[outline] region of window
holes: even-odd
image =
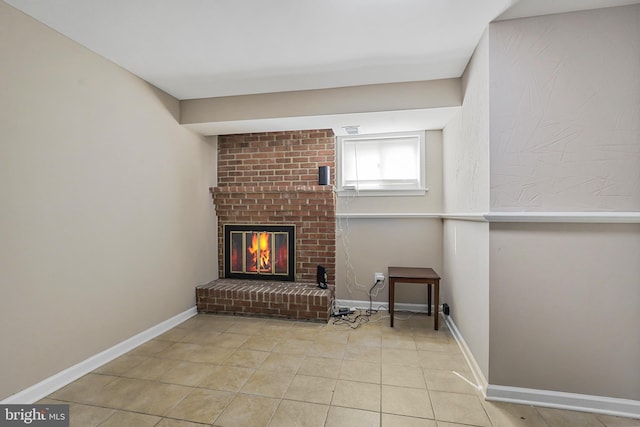
[[[408,132],[406,133],[371,135],[362,135],[338,137],[338,177],[338,191],[344,193],[350,193],[354,192],[360,195],[419,195],[425,193],[425,132]]]

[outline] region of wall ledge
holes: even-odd
[[[600,211],[596,212],[489,212],[483,216],[489,222],[544,222],[567,223],[640,223],[640,212],[617,212]]]
[[[640,223],[640,212],[617,212],[599,211],[597,212],[497,212],[475,213],[414,213],[410,212],[400,213],[358,213],[344,212],[335,214],[339,218],[351,218],[362,219],[371,218],[375,219],[386,218],[392,219],[397,218],[430,218],[446,220],[453,220],[498,223],[552,223]]]
[[[2,400],[0,404],[32,404],[81,377],[167,331],[197,314],[196,306],[174,316],[115,345],[29,387]]]

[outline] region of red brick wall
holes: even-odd
[[[332,185],[335,181],[335,142],[332,130],[306,130],[218,136],[218,186],[211,190],[218,220],[219,270],[221,277],[224,273],[223,240],[223,224],[294,224],[296,228],[296,281],[311,282],[316,281],[316,269],[319,264],[328,268],[330,284],[335,284],[336,220],[336,207],[334,185],[318,186],[318,166],[330,166]]]

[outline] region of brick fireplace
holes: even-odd
[[[242,314],[300,318],[316,320],[328,320],[331,300],[335,290],[336,208],[334,185],[318,185],[318,166],[328,166],[335,171],[335,142],[332,130],[306,130],[218,136],[218,186],[210,189],[218,220],[218,269],[221,279],[197,288],[198,310]],[[261,226],[292,225],[295,229],[295,252],[291,282],[262,281],[260,277],[244,277],[235,282],[224,274],[230,270],[225,263],[225,229],[226,225],[241,225],[259,230]],[[327,267],[330,290],[316,288],[317,265]],[[243,284],[243,291],[232,295],[228,289]],[[273,303],[264,299],[266,294],[273,295]],[[226,291],[215,292],[216,284]]]

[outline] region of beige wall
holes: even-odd
[[[491,160],[491,209],[497,211],[582,211],[640,211],[640,36],[640,5],[628,6],[492,23],[490,28]],[[493,384],[640,400],[640,342],[638,336],[640,289],[640,226],[636,224],[490,224],[490,355],[489,382]]]
[[[2,197],[0,213],[0,337],[0,399],[24,389],[107,348],[194,306],[194,287],[215,277],[215,220],[208,190],[215,176],[215,139],[209,141],[180,127],[177,121],[178,102],[118,67],[0,2],[0,81],[2,85],[0,100],[0,193]]]
[[[484,33],[463,76],[464,100],[462,110],[443,130],[443,175],[445,212],[455,214],[474,214],[487,212],[489,202],[489,119],[488,114],[489,92],[488,74],[489,66],[488,36]],[[460,331],[484,376],[488,378],[489,339],[489,225],[481,222],[444,219],[443,249],[444,264],[443,279],[443,295],[451,310],[451,317]]]
[[[640,287],[640,224],[491,224],[491,331],[490,384],[502,385],[640,400],[640,342],[638,338]]]
[[[387,267],[392,266],[403,266],[432,267],[438,272],[442,271],[442,225],[440,219],[420,218],[344,218],[338,220],[336,265],[337,263],[336,298],[346,300],[369,301],[368,291],[374,283],[374,272],[383,272],[387,277]],[[426,287],[399,284],[396,288],[396,303],[426,304]],[[377,289],[377,294],[372,299],[387,306],[388,298],[388,280],[385,280],[384,289]],[[375,308],[382,304],[374,304]]]

